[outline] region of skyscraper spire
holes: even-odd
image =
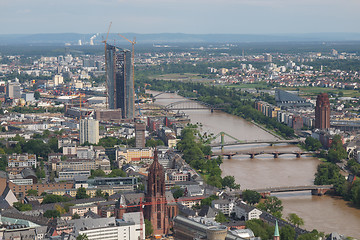
[[[276,219],[275,232],[274,230],[274,235],[273,239],[276,240],[280,240],[280,237],[278,225],[278,221]]]

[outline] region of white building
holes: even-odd
[[[8,167],[30,167],[35,166],[36,168],[37,160],[36,155],[34,154],[27,154],[29,153],[22,154],[18,154],[14,153],[8,157]]]
[[[21,86],[18,80],[17,78],[14,82],[8,81],[6,89],[6,97],[9,98],[13,99],[17,99],[21,98]]]
[[[234,211],[236,215],[236,217],[244,221],[246,221],[254,219],[259,219],[261,214],[262,214],[262,211],[254,207],[242,202],[243,203],[239,203],[235,206]]]
[[[97,144],[99,141],[99,121],[91,118],[87,119],[82,119],[80,122],[80,144],[85,144],[83,143],[87,142],[91,144]]]
[[[216,209],[218,209],[224,214],[230,216],[230,214],[234,211],[235,203],[235,202],[230,200],[224,199],[221,199],[217,200],[213,200],[212,203],[212,207]]]
[[[74,230],[76,237],[80,234],[85,234],[89,240],[118,240],[141,239],[145,239],[145,226],[143,222],[141,227],[140,224],[140,217],[142,217],[142,213],[138,212],[132,213],[126,213],[123,215],[123,219],[115,219],[115,217],[94,219],[88,218],[78,219],[74,220]],[[142,231],[142,236],[140,235]]]
[[[63,84],[64,80],[63,82],[63,76],[59,75],[55,75],[53,78],[53,81],[55,86]]]

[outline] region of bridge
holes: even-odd
[[[271,195],[271,193],[293,192],[302,191],[311,191],[312,195],[318,195],[320,196],[324,194],[328,191],[332,189],[333,189],[333,185],[309,185],[305,186],[291,186],[279,187],[275,187],[259,189],[251,189],[261,194],[264,198]]]
[[[292,144],[296,144],[300,142],[300,140],[298,139],[286,140],[282,139],[270,140],[240,140],[235,137],[232,136],[225,132],[221,132],[219,133],[210,139],[212,141],[220,137],[220,142],[208,144],[212,147],[221,147],[222,150],[224,147],[225,146],[237,145],[254,144],[260,144],[264,143],[272,145],[282,143]],[[225,142],[225,136],[226,136],[234,140],[235,141],[229,142]]]
[[[213,105],[203,102],[199,101],[195,101],[188,99],[180,101],[179,101],[169,104],[165,106],[157,106],[157,108],[146,108],[146,110],[164,110],[168,111],[185,110],[211,110],[213,113],[213,110],[219,110],[224,109],[224,106],[222,105]]]
[[[289,140],[282,140],[279,139],[275,140],[252,140],[246,141],[248,140],[242,140],[231,142],[223,142],[213,143],[209,145],[212,147],[221,147],[235,145],[255,144],[262,144],[264,143],[272,145],[282,143],[293,144],[297,144],[301,142],[301,141],[297,139]]]
[[[313,152],[299,151],[250,151],[246,150],[248,151],[228,151],[214,152],[213,151],[212,156],[227,156],[229,160],[230,158],[231,160],[232,156],[239,155],[249,155],[251,159],[254,159],[256,156],[261,155],[265,155],[265,154],[269,155],[273,155],[274,158],[278,158],[280,155],[291,154],[295,155],[298,159],[299,158],[303,155],[308,154],[313,154]]]

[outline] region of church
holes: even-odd
[[[177,214],[177,206],[171,192],[165,190],[165,174],[164,167],[159,163],[157,149],[154,152],[154,160],[148,170],[148,176],[146,193],[133,193],[121,195],[115,206],[115,218],[121,219],[123,214],[127,212],[140,212],[140,204],[144,206],[144,218],[151,222],[153,230],[153,235],[165,235],[169,233],[169,230],[172,226],[172,220]]]

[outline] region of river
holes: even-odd
[[[297,159],[294,155],[286,154],[274,159],[272,155],[260,155],[251,160],[248,156],[235,156],[230,159],[225,158],[221,167],[224,175],[233,175],[238,183],[241,185],[241,189],[254,189],[267,187],[312,185],[317,166],[320,162],[317,158],[306,156]],[[304,228],[310,231],[314,229],[328,233],[337,232],[346,236],[356,237],[360,239],[360,209],[349,207],[347,202],[338,198],[327,196],[313,196],[308,192],[301,192],[289,194],[276,194],[281,199],[284,207],[283,214],[285,217],[290,213],[295,213],[305,220]],[[190,118],[192,123],[202,123],[202,132],[214,133],[225,132],[241,140],[272,140],[276,138],[267,132],[239,117],[235,116],[219,111],[215,111],[212,113],[208,110],[186,110],[185,112]],[[273,146],[266,144],[256,144],[258,145],[236,146],[225,147],[225,150],[236,150],[240,149],[245,150],[283,150],[290,151],[299,150],[296,146],[284,144],[280,144]],[[179,101],[181,97],[175,94],[169,93],[165,93],[158,96],[156,100],[156,104],[165,105]]]

